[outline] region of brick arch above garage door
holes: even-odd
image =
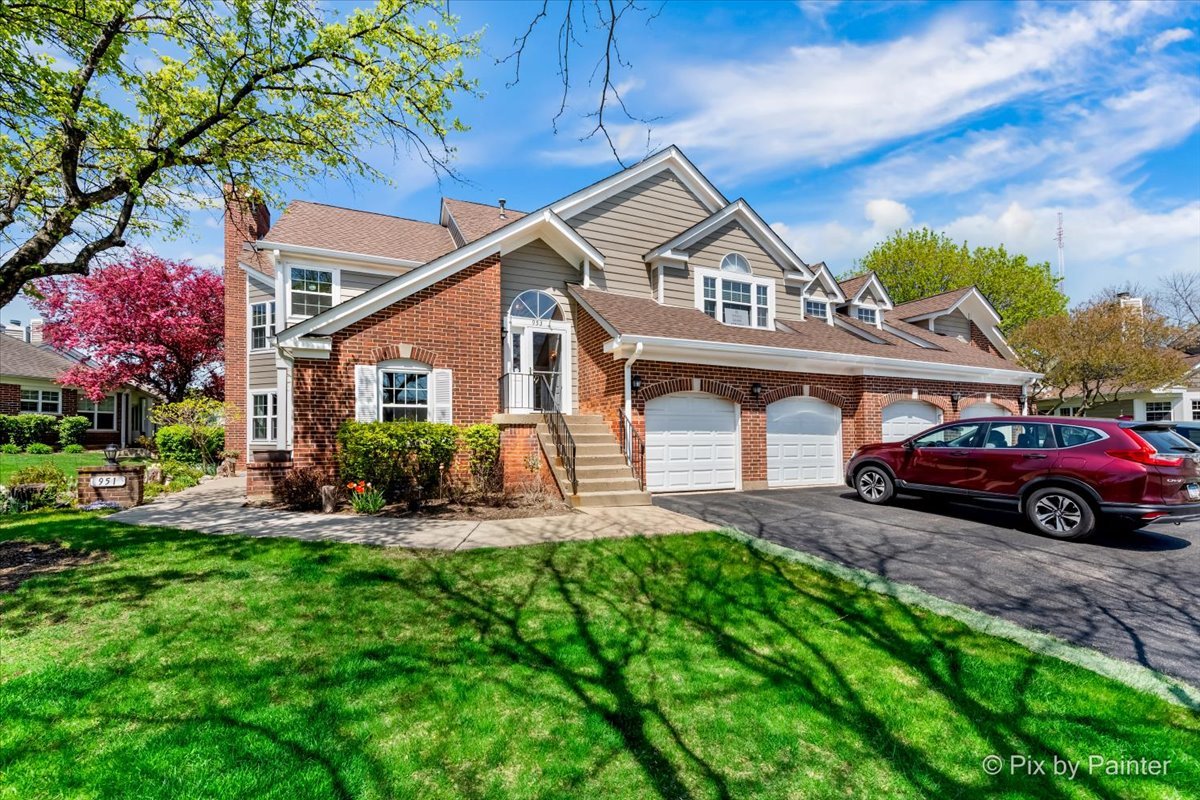
[[[950,403],[948,398],[939,395],[935,395],[922,392],[900,391],[881,396],[876,405],[879,410],[898,402],[915,400],[927,403],[936,407],[944,414],[950,413]]]
[[[745,393],[731,385],[710,379],[690,378],[677,378],[660,382],[644,387],[641,391],[642,400],[647,402],[658,397],[681,392],[703,392],[727,399],[739,404],[744,403]]]
[[[1021,413],[1017,401],[985,393],[979,393],[960,400],[958,409],[960,413],[967,408],[978,403],[990,403],[1001,407],[1015,415]]]
[[[843,410],[848,407],[848,402],[845,396],[837,392],[824,387],[805,384],[790,384],[776,388],[764,393],[762,399],[763,404],[767,405],[786,398],[801,396],[806,396],[821,400]]]

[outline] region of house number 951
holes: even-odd
[[[126,486],[126,477],[122,475],[97,475],[90,478],[90,485],[97,488],[116,487]]]

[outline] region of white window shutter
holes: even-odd
[[[376,365],[355,365],[355,419],[359,422],[373,422],[378,420],[377,385],[377,374]]]
[[[432,421],[442,423],[452,423],[452,371],[447,369],[433,369],[432,374],[433,389],[432,396]]]

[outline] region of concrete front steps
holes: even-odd
[[[618,441],[600,415],[570,415],[564,417],[576,445],[576,473],[578,492],[572,496],[566,471],[557,454],[552,436],[546,423],[538,424],[539,439],[563,494],[573,506],[581,507],[647,506],[651,504],[650,494],[640,489],[638,482],[622,452]]]

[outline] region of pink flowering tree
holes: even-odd
[[[126,382],[151,388],[173,403],[182,399],[189,390],[200,390],[213,396],[223,389],[223,276],[182,261],[172,261],[143,250],[134,249],[121,261],[92,269],[90,274],[37,281],[34,305],[45,320],[44,339],[57,348],[74,350],[86,356],[86,361],[69,369],[60,380],[77,387],[95,401]]]

